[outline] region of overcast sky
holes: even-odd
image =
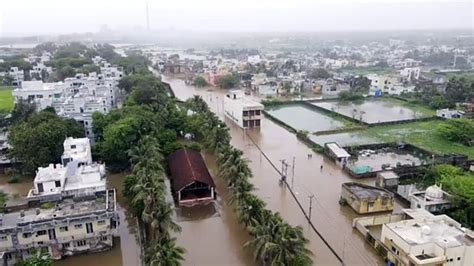
[[[472,0],[308,0],[148,0],[151,29],[158,30],[230,31],[313,31],[358,30],[441,29],[451,29],[455,28],[474,29],[474,6]],[[137,26],[146,27],[146,1],[142,0],[2,0],[0,6],[0,37],[29,35],[86,32],[97,32],[103,24],[114,30],[131,29]]]

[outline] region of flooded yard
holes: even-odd
[[[421,118],[430,116],[430,111],[426,109],[408,107],[404,102],[391,99],[390,100],[381,98],[378,99],[374,98],[370,98],[362,101],[350,102],[339,102],[335,101],[319,102],[313,102],[312,104],[331,111],[371,124],[375,123],[406,120]]]
[[[378,139],[372,137],[366,136],[360,131],[356,132],[350,132],[333,134],[317,135],[309,135],[309,138],[316,143],[322,146],[326,143],[331,142],[335,142],[342,146],[362,145],[380,143]]]
[[[311,132],[330,130],[336,129],[344,127],[344,123],[333,118],[323,113],[305,106],[301,104],[287,104],[289,105],[284,105],[272,107],[267,109],[267,112],[278,119],[289,125],[297,130],[305,130]]]
[[[429,158],[416,152],[409,150],[389,149],[381,148],[383,149],[371,150],[361,150],[357,152],[357,157],[350,160],[348,165],[353,171],[357,173],[361,172],[372,172],[402,166],[417,166],[429,163]]]

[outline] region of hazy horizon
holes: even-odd
[[[295,0],[291,1],[263,0],[218,1],[214,0],[195,1],[187,0],[177,0],[165,2],[156,0],[148,0],[150,29],[154,31],[230,32],[320,32],[343,31],[384,31],[474,29],[474,7],[472,1],[458,1],[440,0],[436,1],[422,0],[415,1],[403,0],[392,1],[358,0],[353,1],[349,0]],[[121,32],[131,32],[146,28],[146,1],[108,0],[99,1],[85,0],[81,1],[71,0],[64,1],[52,0],[36,1],[26,0],[4,2],[0,7],[0,37],[12,37],[97,32],[105,25],[110,29]]]

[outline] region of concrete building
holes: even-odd
[[[326,150],[328,155],[336,161],[336,163],[343,166],[347,164],[348,161],[351,156],[347,151],[334,142],[330,142],[332,143],[326,143],[324,144],[325,150]]]
[[[437,118],[438,117],[444,118],[448,119],[457,118],[462,118],[465,114],[465,112],[463,111],[458,110],[454,110],[446,108],[447,109],[440,109],[436,111]]]
[[[381,171],[383,172],[378,172],[376,176],[376,185],[377,187],[386,188],[396,189],[398,187],[399,183],[399,177],[395,172],[391,171]]]
[[[394,203],[395,201],[393,193],[385,189],[366,185],[353,182],[342,183],[341,194],[341,200],[348,204],[350,206],[359,214],[364,214],[377,212],[390,211],[394,210]]]
[[[119,223],[119,219],[116,207],[116,197],[115,190],[109,190],[94,194],[86,198],[63,199],[52,204],[43,204],[41,208],[31,208],[2,214],[0,218],[0,255],[5,265],[14,265],[19,260],[26,259],[34,254],[38,250],[49,253],[53,259],[60,259],[67,256],[89,252],[97,252],[111,249],[113,245],[113,236]]]
[[[231,90],[224,99],[224,111],[226,116],[242,128],[260,127],[262,113],[264,106],[257,102],[247,98],[242,91],[238,90]]]
[[[400,71],[400,75],[405,78],[405,79],[410,81],[417,80],[418,80],[420,76],[421,70],[419,67],[413,67],[411,68],[404,68],[401,70]]]
[[[46,167],[39,167],[34,180],[34,186],[29,192],[26,199],[30,202],[39,202],[57,200],[69,196],[81,196],[90,195],[101,191],[105,191],[106,187],[105,165],[103,164],[94,163],[90,165],[84,165],[77,161],[69,161],[66,166],[59,164],[51,164]]]
[[[444,191],[436,185],[428,187],[425,191],[420,191],[414,192],[409,195],[410,203],[410,207],[414,209],[415,208],[422,208],[430,212],[435,213],[441,213],[446,210],[452,207],[452,204],[450,200],[451,195]]]
[[[9,76],[13,78],[12,85],[15,86],[20,86],[24,80],[24,72],[23,70],[18,68],[19,67],[11,67],[8,73]]]
[[[72,161],[76,161],[81,165],[92,165],[92,155],[90,141],[88,138],[77,138],[67,137],[63,144],[64,151],[61,160],[63,165],[66,166],[68,162]]]
[[[14,98],[15,103],[21,100],[25,100],[30,102],[34,102],[39,110],[41,110],[49,106],[51,102],[55,99],[60,99],[62,95],[63,91],[59,83],[44,83],[40,80],[41,81],[23,81],[20,86],[19,86],[12,91]]]
[[[436,216],[423,209],[417,209],[413,210],[403,210],[409,213],[412,219],[388,223],[382,225],[381,238],[382,243],[401,261],[398,264],[392,263],[392,265],[421,265],[472,266],[474,261],[474,232],[462,227],[458,222],[445,215],[440,215]]]

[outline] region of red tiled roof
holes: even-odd
[[[200,152],[192,150],[185,148],[176,151],[169,156],[168,161],[169,166],[171,174],[172,185],[175,193],[181,190],[190,185],[196,181],[215,187],[214,183],[210,175],[203,159]]]

